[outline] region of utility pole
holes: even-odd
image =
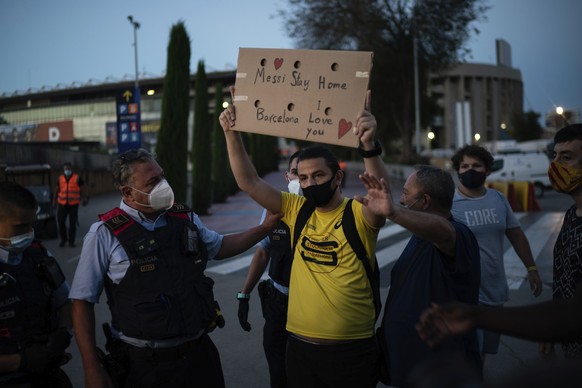
[[[134,40],[133,47],[134,45],[135,65],[135,87],[136,93],[139,92],[138,70],[138,56],[137,35],[137,31],[140,27],[140,23],[136,21],[135,22],[133,18],[130,14],[127,18],[132,25],[134,30]]]

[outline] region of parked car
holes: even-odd
[[[550,163],[548,156],[544,153],[540,152],[534,152],[530,153],[515,153],[499,154],[493,155],[494,161],[492,168],[491,173],[487,179],[490,181],[501,181],[505,182],[512,181],[525,181],[533,183],[535,189],[536,197],[542,197],[545,189],[551,186],[547,173]]]
[[[30,165],[9,166],[5,168],[5,179],[13,181],[23,185],[33,193],[39,205],[34,226],[35,234],[38,238],[46,238],[50,239],[58,237],[58,231],[56,219],[55,210],[52,204],[53,191],[51,183],[51,167],[47,164],[36,164]]]

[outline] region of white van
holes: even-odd
[[[550,163],[548,156],[541,152],[534,152],[530,153],[509,153],[493,155],[494,161],[488,181],[527,181],[533,183],[535,187],[536,197],[541,197],[545,189],[551,186],[547,173]]]

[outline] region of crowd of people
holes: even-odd
[[[266,210],[260,224],[240,233],[222,235],[207,228],[188,206],[175,202],[173,191],[154,155],[141,148],[119,154],[112,168],[113,182],[120,195],[119,206],[99,216],[84,237],[78,264],[70,286],[52,254],[35,238],[33,226],[37,205],[34,194],[15,182],[0,184],[0,386],[71,386],[61,367],[68,359],[67,349],[74,334],[81,356],[86,387],[225,387],[219,351],[207,333],[224,323],[213,290],[214,281],[204,274],[208,260],[224,260],[259,244],[237,298],[239,324],[244,331],[250,331],[249,300],[256,285],[264,315],[263,344],[272,387],[376,387],[379,381],[394,386],[422,386],[426,364],[456,359],[476,382],[481,381],[484,355],[497,353],[500,333],[541,341],[540,352],[549,353],[553,342],[562,342],[565,356],[576,360],[582,353],[582,290],[575,287],[582,280],[581,243],[582,189],[582,124],[568,125],[555,135],[555,155],[548,172],[554,190],[569,194],[576,202],[567,212],[554,251],[554,300],[526,307],[507,308],[508,290],[503,263],[503,244],[506,236],[521,260],[533,295],[539,296],[543,287],[528,241],[505,197],[485,185],[494,158],[486,149],[472,144],[459,149],[452,159],[459,183],[457,188],[450,173],[434,166],[418,165],[406,179],[400,199],[392,198],[389,176],[382,159],[375,117],[370,111],[371,95],[368,91],[365,107],[354,121],[353,134],[358,137],[365,171],[360,177],[364,194],[351,199],[344,196],[345,169],[329,149],[320,145],[306,147],[291,156],[285,176],[289,191],[280,191],[257,174],[236,126],[236,106],[230,105],[219,115],[232,171],[239,187]],[[389,296],[381,302],[376,247],[379,231],[389,219],[413,234],[391,271]],[[75,246],[76,208],[88,200],[82,181],[66,163],[55,196],[61,213],[69,216],[69,229],[60,217],[61,245]],[[94,306],[105,293],[111,320],[103,327],[107,338],[104,348],[98,344]],[[268,280],[259,281],[268,266]]]

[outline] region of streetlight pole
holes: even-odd
[[[413,32],[413,50],[414,72],[414,85],[415,107],[415,121],[416,143],[416,154],[420,155],[421,148],[420,143],[420,106],[419,85],[418,62],[418,49],[417,44],[416,29]]]
[[[141,111],[139,83],[138,62],[137,31],[140,27],[140,23],[135,21],[130,14],[127,18],[133,27],[134,37],[135,73],[135,87],[133,93],[129,90],[124,90],[122,97],[119,110],[125,113],[118,113],[118,150],[121,152],[128,149],[141,147],[142,138],[141,137]]]
[[[132,25],[134,30],[134,42],[133,47],[134,45],[135,65],[135,89],[137,93],[139,91],[138,70],[138,58],[137,37],[137,31],[140,27],[140,23],[136,21],[135,22],[133,18],[130,14],[127,18]]]

